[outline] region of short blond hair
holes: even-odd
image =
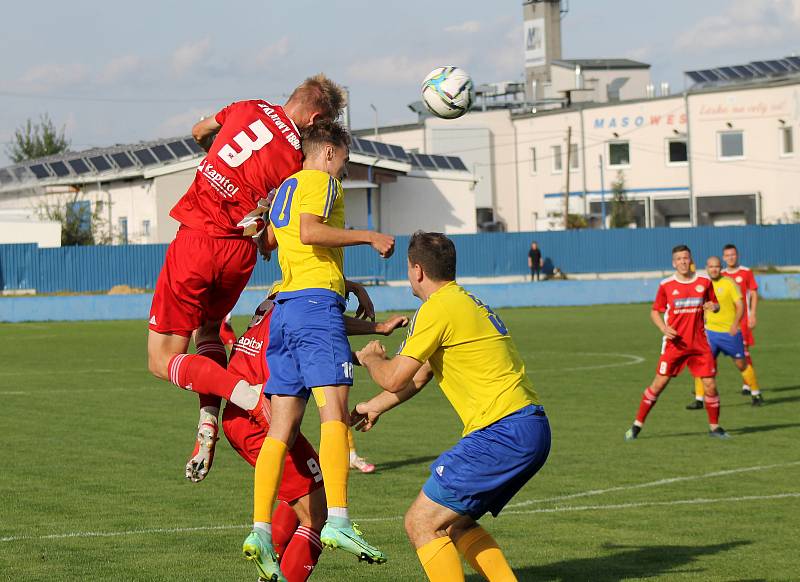
[[[287,104],[294,102],[312,112],[317,112],[322,119],[333,120],[338,118],[347,101],[345,90],[322,73],[308,78],[296,88],[288,99]]]

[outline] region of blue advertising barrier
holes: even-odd
[[[555,231],[551,232],[489,233],[451,236],[458,251],[458,276],[489,278],[513,275],[519,276],[527,273],[527,253],[532,241],[538,242],[547,264],[558,267],[565,273],[629,273],[670,270],[670,249],[677,244],[689,244],[699,265],[711,254],[720,255],[724,244],[733,243],[741,249],[742,262],[750,267],[800,265],[800,224],[765,226],[632,229]],[[118,284],[146,290],[154,289],[168,245],[138,245],[43,248],[30,244],[0,245],[0,290],[34,290],[39,293],[107,291]],[[398,236],[397,251],[391,259],[382,261],[370,247],[345,248],[345,273],[350,279],[370,281],[404,280],[406,276],[406,250],[409,236]],[[250,282],[250,286],[268,286],[280,276],[277,260],[267,263],[259,260]]]
[[[533,283],[465,285],[485,303],[495,308],[546,306],[576,306],[649,302],[653,300],[660,279],[618,279],[614,280],[552,281]],[[144,326],[149,314],[152,294],[125,295],[48,296],[38,297],[12,297],[0,298],[0,322],[106,320],[141,319]],[[381,311],[414,311],[421,303],[411,294],[410,287],[378,286],[369,288],[369,292],[377,309]],[[760,296],[765,299],[800,299],[800,275],[757,275]],[[264,297],[265,291],[244,291],[234,310],[235,315],[250,315]],[[354,309],[355,305],[351,297],[349,308]]]

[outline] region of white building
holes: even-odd
[[[190,185],[204,152],[189,138],[175,138],[143,143],[67,153],[0,169],[0,214],[35,216],[46,206],[68,207],[92,216],[99,237],[116,244],[171,242],[179,224],[169,216],[169,211]],[[344,181],[347,226],[354,228],[375,228],[398,234],[409,234],[420,228],[451,233],[476,233],[474,179],[460,159],[453,156],[410,155],[401,147],[354,137],[351,150],[348,180]],[[39,242],[44,246],[60,245],[60,234],[34,239],[21,228],[11,228],[9,221],[3,220],[2,242]]]

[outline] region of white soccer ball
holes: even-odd
[[[454,119],[463,115],[471,108],[474,98],[474,88],[472,80],[467,72],[455,66],[437,67],[427,75],[422,84],[422,96],[424,104],[431,113],[441,118]]]

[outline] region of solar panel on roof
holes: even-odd
[[[394,157],[399,160],[404,161],[408,161],[409,157],[406,151],[402,147],[395,145],[390,144],[389,147]]]
[[[374,144],[377,151],[379,155],[383,157],[388,158],[392,157],[391,151],[387,144],[380,142],[375,142]]]
[[[755,73],[750,67],[742,65],[738,65],[731,67],[743,78],[751,78],[755,76]]]
[[[695,71],[690,71],[686,73],[693,82],[698,83],[702,83],[706,82],[706,79],[697,72]]]
[[[20,166],[10,171],[15,175],[18,180],[23,180],[30,177],[30,171],[28,167],[24,166]]]
[[[106,171],[112,168],[111,164],[108,161],[105,156],[100,155],[89,158],[89,160],[94,167],[97,171],[102,172]]]
[[[50,177],[50,174],[45,165],[41,164],[36,164],[29,167],[31,171],[38,179],[42,179]]]
[[[72,160],[68,160],[67,163],[72,169],[75,173],[79,175],[89,173],[91,169],[85,160],[81,158],[77,158]]]
[[[359,141],[361,152],[367,155],[373,156],[377,155],[377,151],[376,151],[374,143],[369,140],[361,139]]]
[[[141,149],[133,151],[133,155],[143,166],[152,165],[158,163],[158,161],[154,154],[148,149]]]
[[[54,173],[59,177],[64,177],[70,174],[69,169],[64,162],[60,161],[56,161],[49,164]]]
[[[790,62],[797,70],[800,70],[800,57],[796,56],[790,56],[783,60]]]
[[[774,70],[780,73],[788,72],[789,69],[782,63],[778,60],[768,60],[770,61],[765,61],[767,65],[771,67]]]
[[[167,144],[168,146],[176,156],[181,157],[187,156],[192,153],[190,149],[181,141],[174,141]]]
[[[728,79],[733,80],[737,80],[741,78],[741,75],[731,67],[722,67],[718,68],[715,72],[722,75]]]
[[[134,166],[133,160],[124,152],[119,152],[111,154],[111,159],[115,162],[120,169],[126,169]]]
[[[203,154],[206,152],[192,139],[186,139],[182,141],[189,149],[192,153],[197,154]]]
[[[452,156],[448,156],[449,161],[454,170],[468,171],[468,169],[461,159],[462,158]]]
[[[724,79],[713,70],[709,69],[707,70],[703,70],[698,72],[702,75],[708,80],[712,82],[716,82]]]
[[[152,146],[151,151],[160,162],[165,162],[174,160],[175,158],[167,147],[162,144]]]
[[[414,155],[420,166],[426,169],[435,169],[436,165],[435,164],[429,155],[425,154],[418,153]]]
[[[769,75],[773,73],[773,71],[765,62],[761,61],[755,61],[751,63],[750,62],[750,66],[754,68],[756,72],[760,73],[760,77],[761,76]]]
[[[438,169],[446,170],[450,170],[452,169],[445,156],[439,155],[430,155],[431,158]]]

